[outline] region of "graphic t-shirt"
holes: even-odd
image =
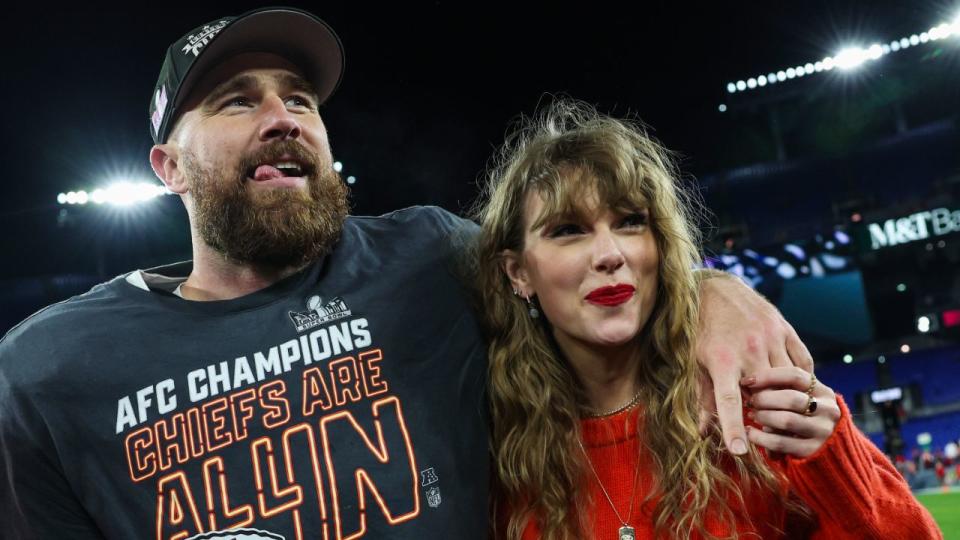
[[[190,302],[160,290],[143,290],[120,277],[38,313],[8,333],[0,344],[0,530],[14,538],[229,539],[480,538],[487,534],[487,417],[484,394],[486,356],[477,321],[454,261],[460,243],[476,232],[476,226],[437,208],[411,208],[376,218],[350,217],[333,252],[299,273],[255,293],[230,301]],[[189,275],[190,262],[149,271],[173,278]]]

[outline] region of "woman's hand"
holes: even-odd
[[[810,373],[797,367],[777,367],[760,370],[742,380],[741,384],[752,392],[752,396],[747,405],[752,409],[747,415],[761,425],[763,429],[748,427],[747,436],[750,441],[771,451],[783,453],[798,457],[808,457],[817,451],[831,435],[841,415],[834,391],[819,381]]]

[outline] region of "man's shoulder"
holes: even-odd
[[[373,231],[392,232],[398,234],[420,233],[429,235],[436,234],[443,236],[447,236],[452,233],[474,234],[477,228],[476,223],[436,206],[412,206],[384,214],[380,216],[351,216],[347,221],[354,227]]]
[[[479,229],[475,223],[436,206],[413,206],[375,217],[351,217],[333,256],[354,264],[376,266],[381,264],[400,265],[405,267],[432,270],[443,268],[452,273],[460,280],[466,279],[465,267]]]
[[[54,349],[63,340],[65,335],[80,330],[88,330],[105,327],[109,321],[102,320],[116,312],[115,308],[121,297],[119,290],[124,284],[124,276],[119,276],[111,280],[94,286],[86,292],[45,307],[25,319],[9,330],[0,340],[0,369],[4,369],[6,363],[14,361],[19,362],[28,360],[33,349]]]

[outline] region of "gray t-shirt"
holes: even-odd
[[[334,252],[295,275],[255,293],[230,301],[190,302],[162,289],[144,290],[121,276],[84,294],[46,308],[10,331],[0,342],[0,526],[5,538],[286,538],[484,538],[487,530],[488,449],[485,392],[486,355],[477,321],[453,263],[459,243],[476,232],[476,225],[436,208],[411,208],[375,218],[350,217]],[[190,274],[190,262],[148,271],[175,279]]]

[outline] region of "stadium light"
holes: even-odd
[[[930,330],[930,318],[926,316],[920,316],[917,321],[917,328],[920,333],[928,333]]]
[[[769,73],[766,77],[766,82],[771,84],[795,78],[831,70],[835,67],[847,71],[863,66],[867,62],[876,60],[885,55],[898,52],[908,48],[952,37],[960,37],[960,13],[950,22],[944,22],[934,26],[926,31],[881,43],[874,43],[867,47],[853,46],[844,48],[835,55],[826,57],[815,62],[811,62]],[[751,90],[756,90],[765,86],[762,82],[764,75],[760,75],[729,83],[725,87],[730,94]],[[754,80],[756,84],[749,84],[749,80]]]
[[[832,64],[839,69],[844,70],[851,70],[859,67],[868,61],[876,60],[883,56],[885,50],[883,46],[879,44],[873,44],[866,48],[858,47],[847,47],[838,52],[832,59]]]
[[[843,362],[847,364],[848,364],[852,363],[853,359],[852,355],[848,354],[845,354],[843,357]]]
[[[343,164],[339,161],[335,161],[333,164],[333,167],[336,172],[341,172],[343,168]]]
[[[149,201],[166,194],[171,194],[165,187],[153,183],[120,181],[103,188],[98,188],[89,193],[83,190],[60,193],[57,197],[57,202],[62,205],[84,205],[92,202],[97,205],[108,204],[119,206],[128,206]]]

